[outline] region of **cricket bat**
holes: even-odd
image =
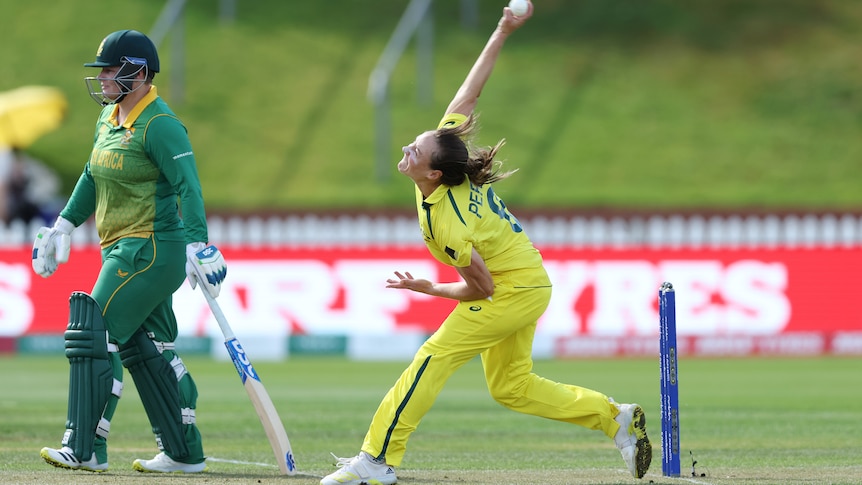
[[[233,333],[218,303],[201,285],[202,290],[212,312],[225,338],[225,345],[262,424],[273,451],[281,473],[285,475],[294,475],[296,471],[296,466],[291,446],[281,420],[266,390],[242,346]]]

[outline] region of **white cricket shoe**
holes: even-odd
[[[77,470],[83,470],[93,472],[105,472],[108,468],[108,463],[98,463],[94,452],[90,460],[82,462],[76,457],[73,450],[69,446],[64,446],[60,449],[55,449],[47,447],[42,448],[40,455],[46,462],[56,467]]]
[[[146,460],[136,459],[133,463],[133,469],[145,473],[199,473],[207,470],[207,466],[205,461],[197,464],[191,464],[179,462],[172,459],[162,452],[150,460]]]
[[[378,463],[368,454],[364,452],[360,452],[357,456],[350,458],[340,458],[333,455],[337,460],[336,466],[341,467],[337,471],[323,478],[320,482],[321,485],[389,485],[397,483],[397,479],[394,468],[384,463]]]
[[[642,478],[646,473],[651,463],[652,453],[651,445],[647,436],[645,422],[645,415],[643,410],[638,404],[616,404],[620,411],[615,420],[621,425],[614,438],[617,447],[620,451],[629,470],[635,478]]]

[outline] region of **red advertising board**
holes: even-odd
[[[686,249],[682,250],[541,248],[554,286],[553,299],[537,330],[537,335],[559,340],[563,349],[570,339],[609,339],[651,337],[658,333],[657,294],[662,281],[674,284],[679,339],[752,337],[762,344],[765,337],[793,334],[831,335],[862,332],[862,252],[857,249],[827,248],[797,249]],[[439,281],[455,281],[457,272],[434,261],[424,247],[290,248],[263,249],[221,246],[228,264],[228,276],[219,302],[246,332],[275,337],[296,334],[347,335],[433,332],[454,303],[403,290],[386,289],[386,280],[396,271],[410,271],[413,275]],[[69,261],[47,280],[31,272],[29,248],[0,249],[0,337],[13,337],[29,334],[60,333],[65,329],[68,295],[73,291],[89,291],[99,271],[99,248],[74,248]],[[218,335],[203,298],[184,285],[176,294],[174,304],[183,335]]]

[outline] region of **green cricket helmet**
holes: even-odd
[[[117,66],[121,67],[113,78],[93,77],[85,77],[89,93],[94,100],[103,106],[120,102],[128,94],[141,87],[145,83],[134,80],[140,72],[144,71],[144,79],[150,78],[150,73],[159,72],[160,65],[156,47],[152,41],[144,34],[135,30],[122,30],[111,33],[101,41],[96,54],[95,62],[85,63],[84,66],[101,68]],[[104,91],[102,85],[102,81],[114,81],[118,90],[115,94]]]
[[[121,66],[124,62],[124,58],[133,59],[143,59],[149,71],[154,72],[159,72],[159,60],[155,44],[144,34],[135,30],[120,30],[110,34],[102,40],[96,53],[96,61],[89,63],[85,63],[85,67],[102,67]]]

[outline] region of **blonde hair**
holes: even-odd
[[[508,177],[518,170],[502,171],[503,162],[493,159],[498,151],[505,143],[505,139],[501,139],[494,147],[477,147],[473,145],[472,140],[478,132],[478,115],[470,115],[465,122],[455,127],[437,129],[434,136],[437,141],[437,148],[431,157],[430,169],[442,171],[441,183],[452,186],[459,185],[464,182],[465,174],[473,184],[479,186],[492,183]]]

